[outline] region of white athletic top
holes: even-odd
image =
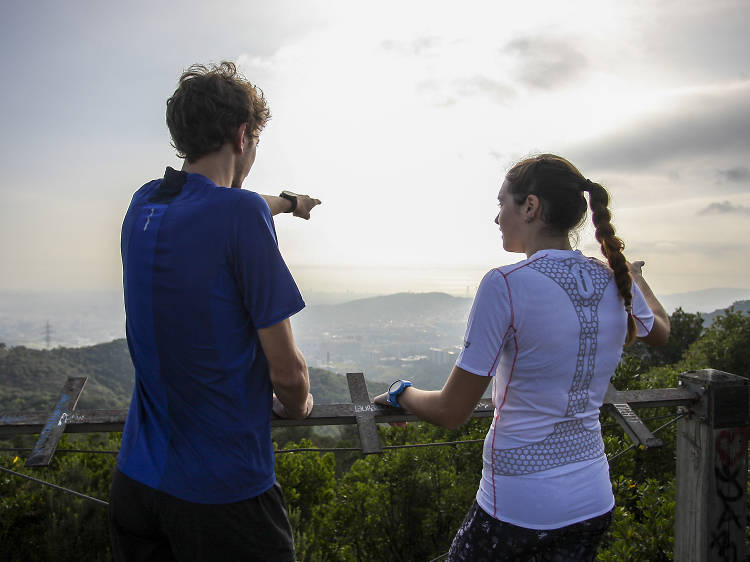
[[[541,250],[522,262],[489,271],[482,281],[472,306],[463,348],[456,365],[479,376],[495,376],[493,388],[494,419],[485,440],[482,477],[476,499],[481,508],[499,520],[532,529],[555,529],[611,511],[614,501],[598,416],[609,382],[618,364],[626,336],[626,312],[610,269],[604,263],[571,250]],[[640,336],[648,335],[655,319],[637,285],[633,284],[633,312]]]

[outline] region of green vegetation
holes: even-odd
[[[461,445],[387,450],[384,454],[362,457],[356,453],[277,453],[277,473],[290,507],[300,561],[378,561],[430,560],[447,551],[453,536],[474,497],[481,469],[481,443]],[[109,557],[105,510],[96,505],[0,472],[0,560],[105,560]],[[675,489],[675,424],[658,434],[666,443],[662,449],[629,452],[611,461],[611,473],[617,504],[614,522],[600,549],[599,561],[672,560]],[[669,345],[657,351],[629,347],[617,369],[613,383],[620,389],[661,388],[675,385],[679,372],[709,367],[750,377],[750,315],[729,310],[703,331],[700,317],[678,310],[672,315],[673,333]],[[0,466],[26,473],[106,500],[114,458],[104,454],[57,453],[50,469],[26,470],[14,453],[0,453]],[[0,373],[6,368],[5,360],[17,353],[15,377],[25,374],[25,386],[7,387],[3,378],[1,401],[4,412],[9,397],[24,389],[41,401],[41,383],[29,383],[33,355],[45,377],[60,376],[50,395],[37,408],[49,407],[64,378],[60,364],[74,370],[84,365],[95,378],[109,371],[84,362],[71,349],[46,352],[0,348]],[[381,426],[381,437],[386,446],[483,438],[489,420],[474,420],[451,432],[425,423],[411,424],[404,430]],[[336,438],[291,427],[273,431],[279,449],[357,446],[356,428],[346,426]],[[316,398],[324,396],[323,386],[331,385],[327,401],[349,401],[343,377],[318,372]],[[66,436],[61,448],[117,449],[119,434],[75,439]],[[602,418],[608,456],[623,450],[631,444],[611,419]],[[671,408],[638,411],[653,429],[668,421],[676,414]],[[116,395],[114,384],[103,379],[83,393],[102,387]],[[0,446],[18,446],[18,439]]]
[[[0,355],[0,412],[21,411],[40,411],[49,410],[55,405],[62,387],[68,377],[89,377],[78,405],[81,409],[91,408],[108,409],[127,408],[133,388],[133,369],[125,340],[116,340],[111,342],[83,348],[57,348],[50,350],[36,350],[20,346],[10,348]]]

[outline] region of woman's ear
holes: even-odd
[[[522,211],[524,215],[526,222],[530,222],[538,217],[540,212],[541,207],[541,203],[538,197],[533,194],[529,194],[526,199],[522,206]]]

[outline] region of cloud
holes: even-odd
[[[723,170],[718,170],[718,174],[721,180],[730,182],[743,183],[750,181],[750,169],[743,166],[738,166]]]
[[[740,205],[735,205],[728,201],[721,202],[714,202],[697,212],[698,215],[716,214],[739,214],[743,215],[750,214],[750,208]]]
[[[637,171],[646,168],[699,158],[711,158],[725,160],[728,156],[743,157],[750,151],[750,80],[669,96],[665,99],[663,105],[670,108],[645,115],[614,132],[589,141],[585,144],[573,149],[579,159],[596,168],[604,169]],[[726,178],[738,182],[745,172],[740,168],[725,171]]]
[[[436,37],[431,37],[423,36],[410,41],[384,40],[380,46],[386,50],[395,52],[399,54],[404,54],[420,56],[433,53],[436,47],[441,43],[441,39]]]
[[[542,39],[536,38],[520,38],[509,42],[501,51],[518,59],[515,75],[524,85],[533,88],[547,90],[551,90],[571,82],[582,73],[587,66],[587,58],[565,40]]]
[[[505,104],[517,98],[517,93],[510,85],[483,75],[479,74],[468,77],[457,77],[450,81],[433,79],[422,80],[416,84],[417,92],[431,96],[437,105],[443,107],[453,106],[463,99],[468,98],[484,97],[497,104]]]
[[[480,75],[476,75],[471,77],[454,81],[454,86],[459,96],[470,96],[483,95],[496,102],[504,103],[516,97],[516,93],[514,89],[503,82]]]

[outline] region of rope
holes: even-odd
[[[446,552],[429,561],[430,562],[436,562],[440,561],[445,560],[449,553],[450,552]]]
[[[95,503],[106,507],[110,504],[104,501],[57,485],[52,483],[48,482],[20,473],[1,467],[0,470],[1,471],[47,486]]]

